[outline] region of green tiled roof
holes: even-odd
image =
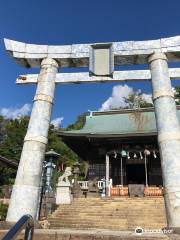
[[[148,108],[150,109],[127,110],[118,111],[98,112],[94,112],[88,116],[86,116],[86,122],[83,128],[79,130],[67,131],[60,132],[59,136],[95,136],[99,137],[107,135],[117,136],[122,135],[126,135],[124,136],[131,135],[131,136],[138,135],[156,135],[157,131],[156,126],[154,108]],[[180,123],[180,107],[178,107],[177,112],[178,118]]]

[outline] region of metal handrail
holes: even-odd
[[[17,222],[7,233],[3,238],[2,240],[12,240],[14,239],[18,236],[24,227],[25,229],[25,231],[24,240],[31,240],[33,239],[34,229],[34,221],[31,215],[25,215],[21,217]]]

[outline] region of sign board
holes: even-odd
[[[90,53],[89,66],[90,75],[101,76],[110,76],[113,74],[114,68],[114,57],[111,44],[94,44],[96,45],[91,45],[90,49]]]

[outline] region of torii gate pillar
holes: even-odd
[[[152,81],[153,96],[158,134],[158,140],[161,159],[162,172],[163,176],[164,194],[167,216],[168,227],[179,228],[180,226],[180,157],[180,132],[178,119],[176,113],[176,106],[170,80],[168,67],[166,55],[164,53],[156,52],[149,57],[149,61],[150,65]]]
[[[36,220],[37,211],[39,203],[40,185],[42,173],[42,165],[44,157],[46,146],[51,114],[52,107],[54,95],[56,74],[57,73],[58,65],[56,61],[49,58],[42,60],[40,73],[38,79],[37,89],[35,97],[32,111],[28,128],[27,133],[24,140],[24,144],[19,165],[15,183],[13,189],[7,216],[6,220],[9,222],[14,222],[18,220],[22,215],[27,214],[31,214]]]

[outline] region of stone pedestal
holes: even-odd
[[[76,181],[73,185],[72,192],[73,198],[80,198],[84,197],[83,193],[80,186]]]
[[[98,181],[96,177],[93,181],[89,181],[88,184],[89,185],[88,190],[87,196],[90,197],[99,197],[100,196],[98,186]]]
[[[62,182],[58,184],[56,192],[56,203],[57,205],[62,204],[71,204],[72,200],[71,190],[70,187],[71,189],[70,183]]]

